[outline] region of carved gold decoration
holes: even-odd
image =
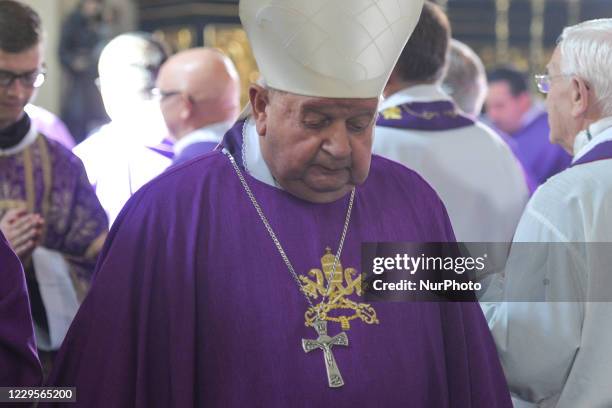
[[[167,44],[171,47],[173,52],[179,52],[196,46],[196,31],[193,27],[187,26],[175,26],[173,27],[165,27],[154,31],[153,35],[161,41]]]
[[[362,295],[362,278],[355,268],[343,268],[339,260],[333,277],[332,274],[333,266],[335,257],[328,246],[325,254],[321,259],[322,269],[311,269],[307,274],[315,280],[305,276],[299,276],[306,295],[314,299],[322,298],[328,289],[330,293],[325,300],[308,309],[305,314],[305,326],[312,326],[318,316],[325,320],[340,323],[343,330],[349,330],[351,320],[359,319],[367,324],[379,324],[375,309],[370,304],[358,303],[346,298],[354,293]]]
[[[259,78],[259,71],[245,31],[239,25],[227,24],[208,24],[204,30],[204,45],[206,46],[218,48],[231,58],[235,65],[239,74],[241,82],[241,103],[243,107],[248,101],[248,87]]]

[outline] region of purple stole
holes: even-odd
[[[601,160],[612,159],[612,141],[608,141],[597,145],[591,150],[582,157],[573,163],[569,166],[572,167],[579,165]]]
[[[147,146],[147,148],[169,159],[173,159],[174,155],[173,148],[173,141],[168,138],[164,138],[161,142],[156,145],[152,146]]]
[[[461,113],[453,102],[444,100],[439,101],[406,103],[402,105],[388,108],[381,112],[376,124],[377,126],[404,129],[431,131],[440,131],[456,129],[475,125],[475,121],[467,116]]]

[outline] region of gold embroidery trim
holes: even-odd
[[[400,120],[402,117],[401,113],[401,109],[398,107],[392,107],[382,111],[381,113],[385,120]]]
[[[453,118],[457,117],[459,114],[456,109],[448,110],[440,112],[432,111],[425,111],[420,113],[415,111],[411,109],[406,105],[397,106],[388,108],[382,111],[381,113],[384,119],[389,120],[402,120],[402,110],[410,115],[426,120],[431,120],[437,117],[441,116],[445,116]]]
[[[92,242],[85,253],[84,258],[89,260],[94,258],[100,253],[105,242],[106,238],[108,234],[107,232],[103,232]]]
[[[423,119],[427,120],[431,120],[436,117],[441,116],[446,116],[454,118],[458,116],[458,112],[455,110],[448,110],[440,112],[430,111],[425,111],[421,113],[414,111],[404,104],[401,108],[407,113],[413,116]]]
[[[51,204],[51,196],[53,179],[50,156],[46,141],[43,136],[39,135],[37,139],[37,143],[39,148],[43,175],[44,189],[41,205],[41,212],[44,220],[48,220],[49,211]],[[41,236],[42,242],[45,242],[47,230],[47,221],[43,225],[43,230]]]
[[[7,210],[15,208],[26,205],[28,204],[25,201],[21,200],[0,200],[0,210]]]
[[[22,152],[23,161],[24,165],[24,174],[26,194],[26,203],[28,212],[33,212],[35,207],[35,189],[33,171],[33,167],[31,145]]]

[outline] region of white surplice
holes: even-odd
[[[612,298],[612,160],[608,159],[576,165],[552,177],[535,192],[520,221],[504,276],[499,275],[487,294],[487,300],[507,300],[482,304],[497,347],[517,407],[595,408],[612,407],[612,303],[608,303]],[[584,131],[576,138],[574,163],[600,143],[612,140],[612,118],[607,118],[590,126],[591,141]],[[516,302],[526,294],[533,294],[538,302]],[[524,242],[537,242],[539,246]]]
[[[524,172],[509,148],[498,135],[480,122],[472,126],[441,131],[407,130],[380,126],[376,128],[373,149],[374,153],[401,163],[419,174],[436,190],[447,209],[456,236],[459,241],[486,242],[510,242],[529,195]],[[381,103],[380,111],[411,102],[449,101],[450,97],[436,85],[417,85],[395,93]]]
[[[134,110],[134,114],[130,117],[115,121],[103,126],[73,149],[73,153],[81,159],[85,167],[90,182],[95,189],[99,200],[106,212],[111,226],[129,198],[142,186],[160,174],[171,165],[172,160],[150,148],[160,144],[167,135],[169,135],[158,105],[146,105]]]

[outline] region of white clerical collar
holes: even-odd
[[[186,147],[194,143],[205,142],[220,143],[222,140],[225,134],[232,126],[234,122],[220,122],[200,128],[186,135],[174,143],[173,148],[175,155],[179,155]]]
[[[282,189],[276,181],[272,175],[262,155],[260,146],[259,135],[257,132],[255,124],[251,117],[249,116],[245,123],[243,130],[243,140],[242,157],[245,169],[251,176],[264,183],[277,188]]]
[[[38,130],[31,124],[30,129],[24,138],[16,145],[10,148],[4,149],[0,149],[0,156],[8,156],[13,155],[22,151],[34,143],[38,135]]]
[[[580,132],[576,137],[574,143],[574,155],[572,163],[578,160],[595,147],[595,146],[604,142],[612,140],[612,117],[606,117],[592,124],[585,130]]]
[[[429,102],[445,100],[452,100],[450,96],[443,91],[439,84],[422,84],[405,88],[393,94],[382,101],[379,107],[379,111],[381,111],[393,107],[413,102]]]

